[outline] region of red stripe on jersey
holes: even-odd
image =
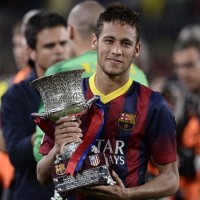
[[[120,115],[120,114],[123,110],[125,98],[125,95],[123,95],[119,97],[121,98],[117,98],[113,100],[109,103],[109,110],[106,121],[106,125],[105,132],[109,134],[104,135],[106,136],[105,141],[106,141],[110,140],[113,149],[116,149],[116,136],[118,132],[117,130],[118,128],[117,119],[119,119]]]
[[[147,114],[150,96],[151,96],[151,90],[141,85],[139,89],[139,93],[137,101],[136,114],[140,116],[138,120],[137,118],[137,123],[131,136],[129,143],[130,146],[136,146],[139,148],[139,142],[140,140],[134,138],[137,137],[135,134],[140,134],[138,135],[144,134],[144,129],[146,124]],[[126,154],[126,158],[129,158],[134,157],[135,162],[136,161],[134,165],[139,166],[140,166],[139,159],[140,154],[139,156],[140,151],[135,151],[135,149],[129,148]],[[134,182],[136,181],[134,180],[138,180],[139,173],[138,173],[134,175],[138,177],[127,176],[126,181],[127,185],[125,186],[130,187],[138,184]],[[127,162],[128,172],[128,174],[134,174],[130,171],[133,170],[133,167],[131,162]],[[137,142],[138,144],[134,144]]]

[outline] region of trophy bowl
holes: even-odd
[[[88,109],[88,105],[85,99],[84,95],[82,91],[81,78],[82,72],[83,74],[84,69],[78,69],[74,70],[70,70],[47,76],[33,80],[30,84],[38,90],[44,104],[45,112],[39,113],[32,113],[32,116],[37,116],[49,119],[53,122],[57,121],[60,117],[65,116],[72,114],[82,113]]]
[[[104,154],[99,152],[97,148],[92,144],[88,144],[88,138],[93,137],[99,131],[91,132],[89,127],[85,133],[83,130],[83,138],[82,142],[78,143],[74,143],[66,144],[60,154],[56,156],[56,159],[53,166],[51,166],[51,171],[55,189],[59,194],[61,196],[65,198],[75,192],[80,188],[94,185],[111,184],[115,184],[110,174],[109,168],[109,164]],[[76,120],[76,116],[85,117],[86,121],[91,119],[91,114],[89,118],[86,116],[92,113],[92,107],[96,102],[100,98],[96,96],[86,102],[82,89],[82,83],[81,76],[84,70],[82,69],[74,69],[43,77],[35,80],[31,82],[31,86],[35,87],[39,92],[41,96],[42,100],[44,104],[45,112],[37,113],[31,113],[34,118],[38,117],[48,121],[55,125],[55,121],[56,121],[62,117],[71,116],[75,116],[74,120]],[[77,148],[78,150],[80,145],[82,149],[88,149],[80,154],[85,154],[84,160],[82,160],[81,167],[72,174],[66,173],[66,170],[73,156],[76,156]],[[89,126],[90,126],[94,126],[95,119],[93,122],[88,121]],[[92,141],[96,142],[94,139]]]

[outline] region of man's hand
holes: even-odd
[[[116,184],[111,186],[112,185],[103,185],[90,187],[84,188],[79,190],[79,193],[86,196],[90,196],[98,199],[109,200],[128,200],[127,194],[127,190],[124,186],[124,185],[121,180],[118,176],[113,170],[112,172],[112,176],[114,180],[115,182],[116,180]]]
[[[72,142],[80,142],[81,140],[82,135],[82,131],[79,127],[79,126],[81,123],[81,122],[78,118],[75,122],[73,119],[75,118],[71,117],[65,117],[60,119],[56,122],[55,133],[54,132],[55,137],[55,146],[57,154],[59,154],[61,153],[64,146],[64,145],[68,144]]]

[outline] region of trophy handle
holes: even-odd
[[[61,109],[61,110],[54,111],[50,112],[32,113],[31,112],[31,116],[35,118],[37,117],[45,119],[49,119],[51,122],[55,122],[56,121],[62,117],[69,116],[79,116],[85,114],[90,107],[91,107],[93,103],[97,101],[100,98],[97,96],[95,96],[89,100],[85,103],[82,102],[80,103],[75,104],[70,107]]]
[[[88,106],[88,110],[92,105],[92,104],[98,100],[99,100],[100,97],[96,95],[94,96],[92,97],[94,98],[92,98],[86,102],[87,106]]]

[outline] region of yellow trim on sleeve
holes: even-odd
[[[132,85],[133,81],[130,77],[128,81],[125,85],[118,89],[107,95],[105,95],[98,90],[95,85],[95,78],[96,74],[95,74],[89,78],[89,85],[91,90],[94,95],[97,95],[101,97],[101,101],[105,104],[118,97],[127,92],[131,85]]]

